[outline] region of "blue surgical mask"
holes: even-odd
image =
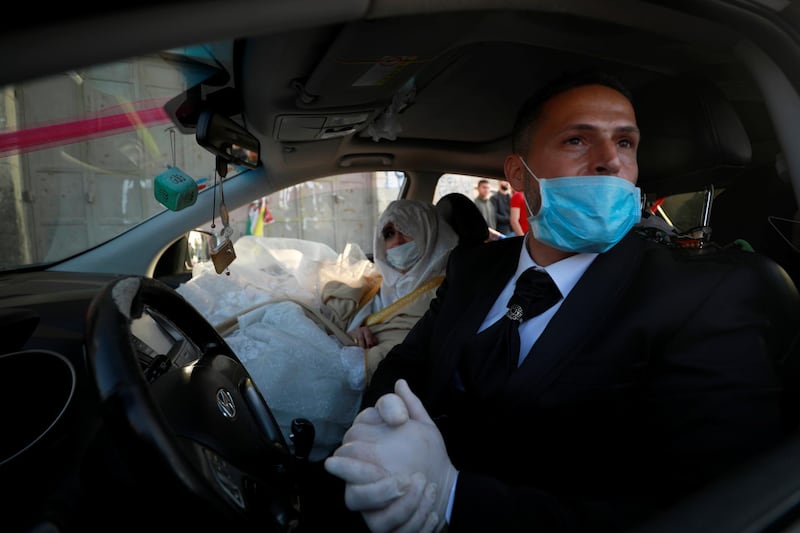
[[[420,257],[420,253],[416,242],[412,240],[396,247],[386,250],[386,260],[391,266],[400,271],[405,272],[409,270],[416,264]]]
[[[520,156],[522,164],[539,185],[541,201],[539,212],[527,218],[533,235],[539,241],[561,250],[582,253],[601,253],[607,251],[622,239],[641,218],[641,191],[633,183],[620,177],[603,175],[559,177],[539,180]]]

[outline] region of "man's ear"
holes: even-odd
[[[520,162],[519,156],[515,154],[509,154],[506,158],[504,164],[504,172],[506,179],[512,187],[514,191],[519,191],[523,190],[525,171]]]

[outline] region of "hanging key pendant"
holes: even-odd
[[[221,241],[219,245],[215,246],[210,253],[212,261],[215,267],[215,271],[219,274],[226,270],[236,257],[236,255],[233,244],[229,238],[226,236],[221,238],[217,238]]]

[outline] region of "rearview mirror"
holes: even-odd
[[[210,111],[203,111],[199,116],[196,128],[196,139],[198,144],[217,156],[234,165],[239,165],[254,169],[258,166],[260,151],[260,144],[257,138],[246,130],[245,128],[226,116]]]

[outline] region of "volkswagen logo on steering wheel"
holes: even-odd
[[[216,394],[216,398],[217,404],[223,416],[230,419],[234,419],[237,413],[235,404],[231,394],[227,390],[220,388]]]

